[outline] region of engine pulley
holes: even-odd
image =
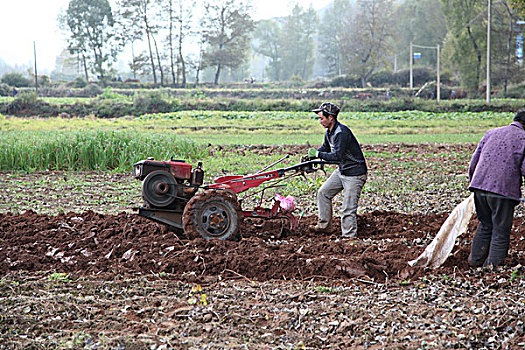
[[[177,193],[177,184],[175,178],[168,171],[156,170],[147,175],[142,184],[142,193],[144,200],[154,207],[164,208],[170,205],[175,201]]]

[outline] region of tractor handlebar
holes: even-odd
[[[248,175],[229,175],[220,177],[215,179],[215,183],[202,187],[209,189],[227,189],[232,191],[235,193],[239,193],[258,186],[264,182],[282,177],[288,172],[293,171],[298,175],[303,175],[306,173],[311,173],[320,170],[324,172],[324,164],[337,164],[336,162],[332,162],[319,160],[309,160],[292,166],[275,170]]]
[[[281,176],[287,172],[292,171],[296,171],[304,173],[311,173],[320,170],[324,172],[324,164],[337,164],[337,162],[320,160],[312,160],[312,158],[306,156],[301,158],[301,163],[294,165],[290,167],[277,170]]]

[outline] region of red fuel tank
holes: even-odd
[[[167,161],[164,163],[169,164],[170,168],[170,172],[176,179],[180,179],[189,180],[191,177],[192,165],[188,163],[177,161]]]

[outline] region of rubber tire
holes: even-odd
[[[239,203],[235,197],[225,191],[217,190],[207,190],[197,194],[191,198],[185,207],[182,220],[184,232],[189,238],[193,239],[200,236],[206,240],[216,239],[223,240],[229,239],[234,240],[238,240],[242,215]],[[212,221],[212,216],[216,217],[219,222],[226,221],[223,225],[216,230]]]
[[[145,201],[151,205],[152,207],[163,208],[167,207],[173,203],[176,198],[172,196],[176,195],[177,189],[176,187],[177,185],[175,178],[169,172],[161,170],[157,170],[148,174],[142,183],[142,195]],[[154,181],[158,181],[160,180],[164,180],[163,183],[169,184],[168,189],[165,195],[161,195],[149,192],[153,190]]]

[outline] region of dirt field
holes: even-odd
[[[294,280],[307,280],[313,278],[345,279],[357,277],[378,281],[406,279],[421,274],[417,269],[407,269],[407,261],[416,257],[428,240],[428,233],[437,232],[443,220],[441,216],[412,216],[386,212],[375,212],[359,217],[359,239],[339,239],[340,228],[338,223],[326,234],[311,233],[308,226],[315,222],[315,217],[302,218],[298,231],[281,238],[280,223],[244,223],[242,238],[239,242],[225,241],[185,240],[183,235],[177,235],[166,230],[163,226],[149,222],[132,214],[104,215],[91,212],[49,216],[27,212],[22,215],[0,215],[0,224],[2,248],[0,252],[0,273],[4,275],[12,271],[37,271],[50,270],[62,273],[87,274],[112,273],[124,275],[139,273],[168,273],[176,279],[198,282],[196,276],[210,277],[235,274],[259,281],[275,279]],[[451,268],[468,269],[464,260],[468,247],[463,247],[464,251],[458,251],[447,263]],[[514,265],[520,258],[511,256]]]
[[[414,349],[443,348],[496,349],[525,348],[525,303],[523,274],[525,239],[525,219],[519,210],[515,219],[507,267],[497,270],[469,268],[466,260],[477,221],[473,219],[466,234],[459,239],[450,257],[442,268],[435,270],[408,267],[407,262],[420,254],[438,231],[449,212],[426,209],[410,214],[387,209],[400,198],[392,199],[388,193],[366,197],[358,222],[358,236],[354,239],[341,239],[337,220],[328,232],[316,234],[308,228],[317,219],[312,215],[302,216],[297,232],[281,234],[280,222],[245,221],[240,242],[191,240],[128,212],[102,214],[90,210],[48,215],[32,212],[0,213],[0,349],[55,348],[110,349],[335,349]],[[436,157],[436,147],[425,147],[406,158]],[[422,193],[416,202],[405,205],[424,208],[437,200]],[[388,167],[388,160],[376,158],[369,161],[376,174]],[[402,152],[414,151],[412,146],[400,147]]]

